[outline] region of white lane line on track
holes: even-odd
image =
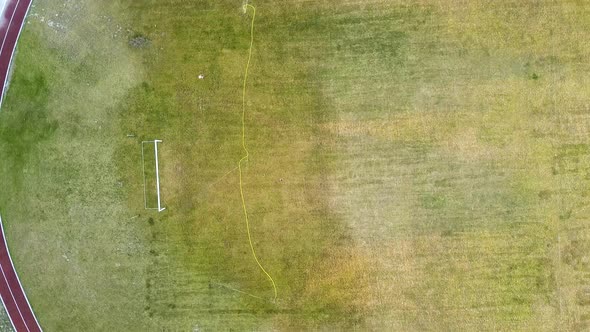
[[[28,327],[26,320],[25,320],[23,315],[13,293],[9,283],[7,279],[3,268],[2,267],[1,263],[0,266],[0,271],[6,283],[8,289],[14,302],[16,307],[23,322],[28,332],[29,331],[30,332],[30,330]]]
[[[9,79],[9,74],[11,66],[13,60],[14,52],[16,48],[16,45],[20,37],[23,28],[26,22],[25,20],[29,12],[31,7],[32,1],[29,1],[25,14],[21,23],[15,44],[10,56],[10,59],[8,64],[6,73],[5,78],[3,83],[3,87],[0,92],[0,109],[4,98],[4,92],[6,91]],[[12,16],[14,16],[17,7],[16,7],[14,12]],[[18,6],[20,0],[18,0],[16,5]],[[6,33],[4,41],[7,35]],[[34,320],[37,320],[36,316]],[[40,327],[37,321],[37,325]],[[8,34],[8,28],[7,31]]]
[[[12,320],[11,318],[10,320],[10,315],[8,314],[8,310],[5,308],[7,308],[5,303],[1,296],[0,297],[0,301],[2,302],[3,308],[4,308],[6,313],[13,328],[13,331],[17,331],[13,321]]]
[[[18,282],[21,289],[21,291],[25,298],[29,307],[29,310],[33,316],[38,327],[40,331],[43,331],[39,323],[26,294],[17,273],[9,250],[8,245],[6,241],[6,238],[1,216],[0,217],[0,231],[2,232],[2,236],[4,241],[4,246],[6,250],[8,256],[13,270],[16,276]]]
[[[6,31],[3,39],[2,44],[0,48],[0,56],[2,53],[4,48],[5,42],[11,27],[14,16],[17,11],[19,4],[21,0],[17,0],[17,2],[15,6],[10,19],[8,23]]]

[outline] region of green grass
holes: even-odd
[[[4,307],[0,305],[0,331],[5,332],[12,332],[14,331],[11,324],[8,316]]]
[[[0,184],[0,204],[14,258],[36,313],[46,330],[182,331],[201,330],[584,330],[590,323],[588,243],[589,128],[586,69],[588,10],[581,4],[567,2],[479,1],[422,1],[419,5],[404,1],[258,1],[254,48],[247,90],[246,136],[250,157],[244,170],[244,187],[256,253],[278,285],[278,301],[272,304],[272,286],[253,260],[247,239],[239,191],[237,165],[241,157],[241,87],[249,42],[249,16],[243,14],[240,1],[126,1],[97,3],[86,1],[62,6],[56,0],[36,5],[21,39],[12,83],[0,116]],[[140,142],[156,138],[165,141],[159,147],[164,213],[144,211]],[[150,40],[141,47],[129,46],[128,41],[139,36]],[[48,26],[48,19],[62,23],[66,28]]]

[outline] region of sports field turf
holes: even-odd
[[[12,331],[12,327],[10,321],[6,312],[4,308],[2,306],[0,309],[0,331]]]
[[[245,97],[244,138],[250,156],[242,162],[242,187],[253,241],[250,248],[241,197],[238,164],[242,157],[242,102],[244,77],[251,39],[252,7],[244,14],[241,0],[46,1],[35,3],[20,41],[11,85],[0,115],[0,208],[13,258],[39,321],[46,331],[347,330],[582,330],[590,328],[590,205],[589,82],[588,68],[590,6],[574,1],[473,0],[256,1],[254,36]],[[160,173],[165,212],[145,211],[140,141],[160,139]],[[269,277],[253,259],[253,249]],[[276,302],[270,277],[276,284]]]

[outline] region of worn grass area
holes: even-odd
[[[5,332],[14,332],[14,329],[13,329],[5,309],[0,303],[0,331]]]
[[[146,259],[148,250],[144,243],[142,229],[129,218],[133,216],[125,205],[126,187],[118,174],[115,153],[119,142],[125,138],[119,128],[120,102],[141,77],[141,66],[129,53],[126,37],[112,38],[118,28],[109,11],[89,1],[77,2],[50,1],[35,3],[20,41],[18,54],[9,92],[0,112],[0,182],[4,188],[0,193],[0,207],[6,228],[8,242],[19,274],[42,326],[49,331],[137,330],[150,328],[149,322],[142,317]]]
[[[5,184],[0,203],[14,257],[40,320],[47,330],[300,330],[304,329],[435,330],[584,330],[590,326],[588,191],[590,162],[587,68],[589,8],[574,2],[494,1],[257,1],[256,33],[247,94],[246,135],[250,156],[244,168],[244,188],[257,255],[277,283],[278,301],[273,303],[272,285],[254,262],[248,245],[239,192],[237,164],[241,156],[241,87],[249,42],[249,16],[243,13],[241,1],[124,1],[99,3],[50,1],[35,8],[22,38],[11,88],[0,116],[0,182]],[[167,210],[161,214],[144,211],[140,141],[163,139],[159,150],[163,200]]]

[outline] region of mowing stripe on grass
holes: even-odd
[[[260,262],[256,254],[252,241],[248,214],[243,191],[243,185],[242,162],[248,159],[249,155],[249,152],[246,146],[245,139],[245,109],[246,87],[249,67],[251,59],[254,36],[254,24],[256,12],[255,7],[249,4],[246,4],[246,8],[252,8],[253,12],[251,21],[250,34],[250,44],[248,57],[245,69],[244,81],[243,82],[242,105],[242,145],[245,155],[240,160],[238,164],[239,174],[239,183],[242,205],[245,217],[246,226],[249,244],[254,258],[259,267],[269,279],[272,285],[274,293],[274,298],[276,301],[277,295],[277,287],[271,275],[266,270]]]

